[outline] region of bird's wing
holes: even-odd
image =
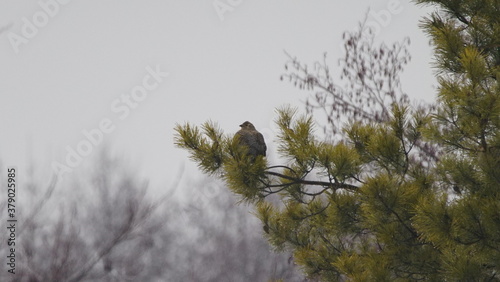
[[[263,135],[259,132],[258,131],[256,135],[257,139],[257,143],[259,144],[261,150],[265,153],[267,149]]]
[[[238,136],[238,140],[239,144],[246,146],[250,149],[253,145],[255,142],[255,138],[251,132],[248,132],[248,130],[239,130],[236,135]]]

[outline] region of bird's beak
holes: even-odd
[[[239,127],[243,127],[243,124],[240,124]]]

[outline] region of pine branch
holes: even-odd
[[[356,190],[360,188],[358,186],[342,183],[335,183],[319,181],[306,180],[290,176],[285,175],[280,173],[269,171],[264,172],[269,175],[277,176],[281,178],[293,181],[294,184],[299,184],[310,185],[321,186],[331,188],[335,190],[338,189],[344,189],[356,191]]]

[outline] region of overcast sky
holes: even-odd
[[[84,165],[107,142],[116,153],[126,156],[155,186],[168,185],[181,165],[186,164],[189,174],[196,173],[196,166],[187,159],[187,152],[173,147],[173,128],[176,123],[190,122],[199,124],[209,119],[217,121],[226,132],[236,132],[240,123],[249,119],[264,134],[268,143],[273,143],[272,123],[275,109],[285,104],[296,105],[303,109],[302,103],[309,94],[279,80],[286,58],[284,50],[308,63],[320,58],[327,51],[333,66],[341,55],[341,34],[347,30],[354,30],[369,8],[373,11],[367,20],[380,27],[376,40],[392,43],[408,36],[411,40],[410,52],[413,58],[403,76],[403,88],[412,98],[432,101],[435,96],[435,81],[431,67],[431,50],[428,39],[418,27],[419,20],[431,11],[405,1],[389,0],[325,1],[296,1],[286,0],[264,1],[232,0],[175,1],[171,0],[58,1],[54,0],[26,1],[0,0],[0,27],[6,27],[0,35],[0,114],[1,124],[0,157],[4,165],[15,165],[23,172],[31,156],[46,170],[47,178],[54,161],[65,165],[68,150],[86,149],[89,143],[93,152],[81,158]],[[74,171],[85,166],[76,164]]]

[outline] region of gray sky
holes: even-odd
[[[321,58],[325,50],[334,66],[341,54],[341,34],[347,30],[354,30],[369,8],[373,11],[367,21],[380,27],[376,40],[390,43],[411,37],[410,52],[413,58],[403,75],[403,88],[412,98],[433,101],[435,80],[430,66],[431,52],[428,39],[418,27],[418,21],[430,11],[407,1],[388,0],[326,1],[296,1],[286,0],[264,1],[228,0],[182,1],[162,0],[66,1],[60,0],[20,1],[0,0],[0,26],[10,26],[0,36],[0,112],[1,124],[0,157],[4,165],[15,165],[23,172],[30,156],[49,173],[52,162],[66,163],[68,148],[76,151],[90,144],[93,151],[73,168],[80,170],[105,143],[110,144],[114,152],[124,155],[155,185],[170,183],[178,167],[185,161],[189,175],[196,172],[196,166],[187,160],[187,152],[173,147],[173,126],[186,121],[199,124],[209,119],[218,122],[226,132],[236,132],[241,121],[250,120],[264,133],[268,144],[273,142],[272,122],[275,109],[287,103],[301,107],[308,94],[279,79],[286,59],[284,49],[307,64]],[[84,135],[84,131],[95,133],[100,126],[106,130],[91,143],[92,139]]]

